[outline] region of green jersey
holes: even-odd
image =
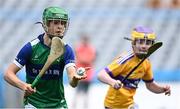
[[[40,81],[36,87],[36,92],[29,96],[25,98],[24,103],[25,104],[29,103],[38,108],[58,108],[62,107],[63,108],[67,108],[67,105],[64,94],[63,77],[63,72],[64,68],[72,65],[75,66],[74,61],[74,54],[72,49],[69,45],[65,44],[65,53],[55,61],[45,73],[40,80]],[[21,49],[16,58],[14,62],[17,66],[21,67],[25,66],[26,70],[26,82],[31,84],[42,68],[46,61],[50,52],[50,48],[44,44],[43,40],[44,34],[42,34],[32,41],[28,43]]]

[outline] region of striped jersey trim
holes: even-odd
[[[65,65],[65,69],[66,69],[71,66],[76,67],[75,63],[69,63]]]
[[[20,68],[24,67],[15,60],[12,62]]]
[[[119,58],[118,63],[118,64],[122,64],[126,62],[127,60],[131,59],[134,55],[134,53],[130,53],[125,56]]]
[[[30,42],[31,44],[31,46],[33,46],[40,42],[41,41],[37,38]]]
[[[110,71],[107,67],[103,69],[107,72],[107,75],[108,73],[110,77],[111,75],[112,79],[114,77],[111,71]]]

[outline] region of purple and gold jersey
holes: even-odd
[[[124,83],[124,86],[118,90],[117,90],[110,86],[105,99],[105,105],[106,107],[117,108],[127,108],[134,103],[133,98],[134,95],[139,82],[141,79],[146,82],[152,82],[153,80],[153,75],[150,62],[147,58],[130,76]],[[117,80],[121,80],[120,81],[136,66],[141,60],[135,56],[133,52],[125,52],[122,54],[117,58],[110,64],[104,69],[111,77]]]
[[[67,108],[66,100],[65,99],[64,95],[63,76],[63,71],[65,67],[71,66],[75,66],[74,59],[74,54],[72,49],[69,45],[65,44],[65,53],[54,62],[45,73],[40,80],[38,85],[36,87],[36,93],[34,93],[26,98],[25,99],[26,102],[24,102],[25,104],[29,103],[36,107],[43,108],[61,108],[59,107]],[[43,40],[44,34],[40,35],[39,36],[39,37],[28,43],[21,49],[16,58],[14,62],[17,66],[21,67],[25,66],[26,70],[26,82],[30,84],[32,83],[35,78],[39,73],[46,61],[50,52],[50,48],[44,44]]]

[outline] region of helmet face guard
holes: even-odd
[[[140,27],[133,28],[135,29],[133,30],[131,35],[132,37],[132,45],[134,52],[138,58],[142,59],[144,56],[145,55],[147,54],[149,48],[155,41],[156,36],[155,35],[153,31],[149,28],[143,27],[140,26]]]
[[[51,38],[55,36],[57,36],[61,38],[63,38],[63,37],[65,34],[67,30],[69,23],[68,13],[63,9],[58,7],[49,7],[45,9],[43,13],[43,19],[42,17],[43,21],[43,27],[48,36]],[[64,32],[63,35],[56,35],[52,33],[49,32],[49,26],[50,22],[60,22],[63,26],[64,24],[65,30]]]

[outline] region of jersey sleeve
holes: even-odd
[[[65,52],[64,56],[65,64],[66,68],[70,66],[75,66],[75,57],[74,53],[72,49],[69,45],[65,45]]]
[[[114,77],[120,74],[121,74],[122,70],[123,72],[124,65],[118,62],[120,61],[117,59],[116,59],[106,67],[105,68],[104,70],[112,77]]]
[[[130,60],[133,56],[133,54],[130,50],[130,52],[126,52],[126,51],[122,53],[117,57],[113,60],[113,62],[108,65],[105,69],[105,70],[112,78],[117,76],[121,74],[124,74],[125,72],[126,62]]]
[[[30,43],[27,43],[27,44],[23,46],[17,55],[14,61],[14,62],[17,66],[21,68],[26,64],[27,64],[27,63],[31,56],[32,52],[32,48]]]
[[[146,70],[145,74],[142,79],[144,82],[151,82],[155,79],[153,79],[153,74],[151,64],[149,61],[149,59],[146,63]]]

